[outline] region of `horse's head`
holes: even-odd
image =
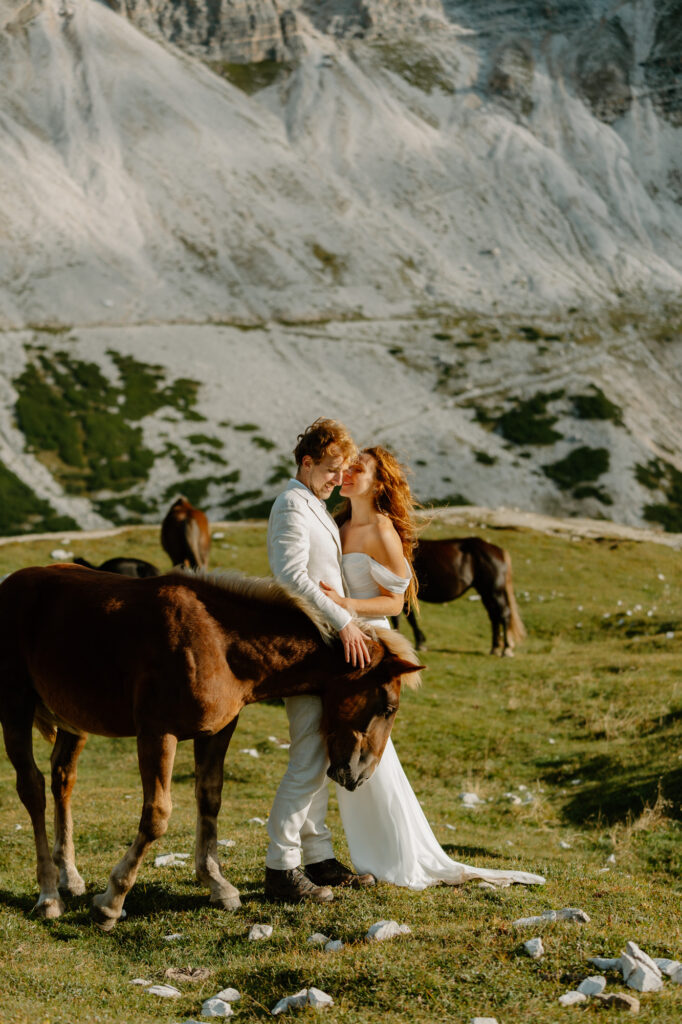
[[[399,704],[402,683],[416,688],[420,680],[417,674],[421,668],[412,649],[403,636],[395,631],[376,629],[377,642],[368,642],[372,652],[370,665],[361,670],[348,669],[330,682],[323,694],[323,715],[322,728],[326,738],[330,762],[327,775],[351,792],[370,778],[380,759],[388,740]]]

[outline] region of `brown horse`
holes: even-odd
[[[169,556],[173,565],[188,568],[207,568],[211,543],[210,529],[207,517],[202,511],[192,506],[188,500],[181,496],[174,502],[163,520],[161,528],[161,545]]]
[[[513,588],[511,558],[507,551],[476,536],[462,539],[419,540],[415,551],[414,568],[419,584],[419,600],[429,603],[444,603],[460,598],[471,586],[479,593],[490,620],[492,631],[491,655],[512,656],[515,644],[520,642],[526,634],[518,609]],[[418,623],[413,609],[406,616],[412,627],[417,651],[423,646],[426,638]]]
[[[225,754],[243,706],[264,699],[307,693],[321,693],[330,764],[328,775],[351,790],[371,775],[382,754],[398,708],[402,681],[415,685],[417,666],[409,643],[392,632],[378,631],[370,642],[371,664],[360,671],[346,664],[338,640],[332,640],[317,611],[275,582],[227,575],[216,577],[178,572],[156,578],[134,579],[101,573],[67,563],[19,570],[0,584],[0,715],[7,754],[16,771],[18,794],[30,814],[35,836],[40,893],[36,909],[42,917],[58,917],[64,909],[58,890],[80,895],[85,885],[76,868],[70,803],[78,758],[90,733],[117,737],[135,736],[144,797],[138,835],[110,876],[106,891],[93,899],[93,914],[104,931],[114,927],[148,846],[166,831],[171,810],[170,782],[177,741],[194,739],[197,815],[195,862],[197,879],[209,887],[211,902],[229,910],[240,906],[239,893],[221,873],[217,852],[217,817],[220,808]],[[56,740],[51,758],[56,840],[50,855],[45,824],[45,785],[32,753],[33,720],[46,737]],[[74,626],[79,630],[79,644],[73,644]]]
[[[155,577],[161,575],[160,570],[150,562],[133,557],[124,557],[110,558],[98,566],[96,566],[81,557],[72,559],[75,564],[100,571],[115,573],[135,578],[142,578]]]

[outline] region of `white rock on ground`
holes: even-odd
[[[141,978],[135,978],[130,981],[130,984],[143,986],[148,988],[152,984],[149,980]]]
[[[291,996],[284,997],[280,999],[271,1012],[274,1016],[292,1009],[297,1009],[309,1006],[316,1008],[321,1008],[333,1005],[333,997],[314,987],[307,989],[303,989]]]
[[[224,1000],[222,1001],[230,1003],[239,1001],[241,997],[239,991],[231,987],[227,987],[216,994],[214,998]]]
[[[231,839],[218,839],[216,844],[226,847],[231,848],[236,846],[236,841]]]
[[[308,944],[318,946],[324,946],[330,941],[330,937],[327,936],[322,933],[313,933],[306,940]]]
[[[682,984],[682,965],[670,975],[670,979],[673,983]]]
[[[475,1017],[471,1019],[470,1024],[498,1024],[497,1019],[493,1017]]]
[[[160,984],[161,985],[153,985],[145,990],[149,994],[150,994],[165,998],[173,998],[181,996],[181,992],[173,986]]]
[[[524,942],[524,948],[529,957],[533,959],[538,959],[544,955],[545,950],[542,941],[540,937],[535,937]]]
[[[266,824],[265,820],[259,817],[253,817],[248,820],[248,823],[252,823],[254,824],[261,825],[261,826]]]
[[[661,970],[662,974],[671,977],[682,967],[680,961],[667,958],[653,958],[655,963],[659,968]]]
[[[174,866],[183,865],[188,859],[190,855],[186,853],[171,852],[171,853],[156,856],[154,860],[154,867],[169,866]]]
[[[182,933],[171,933],[164,936],[163,939],[166,942],[173,942],[178,940],[182,938]]]
[[[204,1001],[201,1010],[201,1016],[213,1018],[218,1017],[228,1017],[235,1014],[229,1002],[216,997],[212,997]]]
[[[621,958],[613,958],[593,957],[588,959],[588,962],[600,970],[613,970],[622,971],[622,962]]]
[[[391,920],[380,920],[370,927],[366,935],[367,941],[381,941],[405,934],[410,934],[411,930],[409,926],[404,924],[399,924],[395,921]]]
[[[661,971],[657,964],[635,943],[630,941],[626,943],[626,950],[622,952],[621,957],[623,979],[629,987],[641,992],[661,990],[663,984]]]
[[[591,919],[587,913],[581,909],[572,907],[567,907],[556,912],[557,920],[561,920],[572,921],[578,923],[589,923]]]
[[[485,801],[480,798],[475,792],[464,792],[460,794],[460,799],[464,806],[471,807],[482,805]]]
[[[342,940],[331,940],[326,943],[324,947],[324,951],[328,953],[335,952],[339,951],[344,948],[344,944]]]
[[[654,991],[659,991],[663,986],[662,978],[657,976],[647,967],[639,963],[626,979],[626,983],[629,987],[641,992]]]
[[[257,941],[271,937],[273,930],[273,925],[257,923],[251,927],[247,937],[249,941]]]
[[[577,991],[589,996],[590,996],[602,993],[606,987],[606,978],[602,976],[590,976],[582,981],[577,987]]]
[[[625,949],[625,953],[640,963],[648,968],[651,972],[660,977],[662,972],[660,968],[653,959],[646,954],[637,944],[632,941],[627,941]]]
[[[254,758],[259,758],[260,754],[258,750],[254,748],[247,748],[240,751],[240,752]]]
[[[587,995],[576,990],[572,990],[565,993],[559,997],[559,1003],[563,1006],[569,1006],[578,1004],[587,1001]]]

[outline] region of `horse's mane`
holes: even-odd
[[[321,611],[305,598],[296,593],[285,584],[271,577],[251,577],[232,570],[212,570],[175,568],[171,574],[197,579],[235,595],[280,607],[298,610],[310,619],[325,643],[330,643],[334,637],[336,632],[324,617]]]
[[[375,627],[373,631],[378,640],[382,642],[390,653],[412,664],[419,665],[419,660],[410,642],[397,630],[379,627]],[[416,689],[422,685],[421,672],[413,672],[402,675],[402,684],[412,689]]]

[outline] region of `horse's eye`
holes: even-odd
[[[388,706],[383,713],[383,717],[387,719],[391,717],[397,710],[397,708],[393,706]]]

